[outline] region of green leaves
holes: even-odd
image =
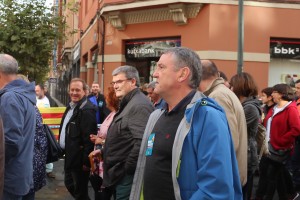
[[[20,39],[18,35],[12,35],[11,37],[11,41],[15,41]]]
[[[58,31],[63,29],[66,25],[63,19],[59,16],[55,16],[51,10],[45,6],[45,0],[0,0],[0,52],[6,53],[12,55],[18,60],[20,67],[20,72],[27,75],[28,74],[30,79],[41,83],[46,77],[49,70],[49,64],[56,41],[62,40],[64,37],[63,31]]]

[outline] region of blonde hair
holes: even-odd
[[[26,81],[27,83],[31,83],[30,82],[26,76],[22,74],[17,74],[17,79],[20,79]]]

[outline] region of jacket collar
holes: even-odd
[[[131,99],[138,93],[140,93],[140,89],[138,88],[136,88],[134,89],[127,94],[123,97],[120,103],[120,107],[119,111],[121,112]]]
[[[76,103],[72,102],[69,103],[69,108],[74,107],[75,104],[75,108],[81,107],[79,108],[82,108],[87,102],[87,98],[85,95],[81,100]]]
[[[208,95],[213,91],[215,87],[221,84],[224,84],[225,82],[223,78],[219,77],[218,78],[214,80],[204,93],[206,96],[210,96]]]

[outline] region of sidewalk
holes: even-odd
[[[53,171],[56,177],[55,179],[47,178],[47,185],[45,186],[40,190],[36,193],[36,200],[73,200],[73,199],[67,190],[64,185],[64,172],[63,170],[64,160],[60,160],[54,163],[54,169]],[[94,193],[92,188],[90,184],[89,187],[89,195],[91,200],[94,200]],[[258,178],[256,175],[254,178],[254,192],[256,188],[258,182]],[[275,200],[279,199],[277,195],[275,195],[274,200]]]
[[[63,171],[64,164],[64,160],[60,160],[54,163],[54,168],[53,173],[55,174],[56,178],[54,179],[50,178],[46,178],[47,184],[40,190],[36,193],[35,199],[38,200],[73,200],[73,199],[67,190],[64,185],[64,169]],[[94,194],[93,190],[91,186],[89,186],[89,193],[90,199],[94,200]]]

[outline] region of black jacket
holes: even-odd
[[[103,182],[104,186],[109,186],[114,185],[123,178],[125,174],[129,174],[133,175],[135,171],[141,142],[148,119],[154,108],[152,104],[148,98],[137,88],[127,94],[121,101],[119,110],[114,117],[113,121],[108,131],[103,154],[104,160],[104,175]]]
[[[65,170],[77,170],[82,169],[83,165],[90,167],[90,164],[88,156],[91,151],[93,151],[94,145],[90,140],[89,134],[97,134],[96,110],[96,107],[85,97],[78,103],[75,108],[72,116],[66,126],[65,151]],[[60,126],[59,137],[60,139],[61,129],[66,115],[70,109],[70,106],[68,106],[64,114]]]

